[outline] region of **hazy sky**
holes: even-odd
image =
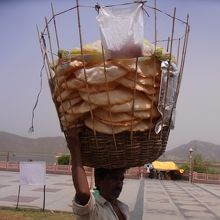
[[[36,28],[37,23],[42,31],[44,24],[44,16],[51,17],[51,8],[50,4],[52,1],[56,12],[62,11],[74,6],[74,0],[54,0],[50,1],[45,0],[31,1],[1,0],[0,3],[0,112],[0,131],[3,131],[19,135],[33,138],[37,137],[62,135],[54,106],[49,91],[46,74],[43,77],[43,88],[38,105],[35,112],[35,132],[29,135],[28,130],[31,124],[31,117],[32,111],[40,85],[40,71],[42,64],[42,60]],[[216,0],[157,0],[158,8],[172,14],[175,6],[177,10],[177,17],[185,19],[188,12],[190,16],[189,22],[191,29],[185,66],[180,92],[177,104],[177,109],[175,129],[171,131],[167,148],[169,149],[188,142],[195,139],[220,144],[220,131],[219,127],[220,121],[219,117],[220,111],[220,73],[219,69],[220,61],[220,1]],[[86,25],[87,36],[83,40],[92,42],[97,39],[93,26],[95,19],[94,13],[87,13],[84,22]],[[80,4],[95,5],[96,1],[92,1],[81,0]],[[106,1],[97,1],[105,4],[120,2],[130,2],[128,1]],[[76,46],[72,37],[67,35],[68,39],[68,43],[73,40],[69,47]],[[62,31],[68,33],[71,25],[62,26]],[[153,6],[153,1],[149,0],[148,4]]]

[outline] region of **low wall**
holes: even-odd
[[[220,175],[218,174],[210,174],[193,172],[193,183],[205,183],[216,184],[220,184]],[[57,174],[62,174],[71,175],[71,165],[57,165],[47,164],[46,167],[46,173]],[[125,174],[125,178],[134,179],[138,179],[144,176],[146,170],[142,167],[134,167],[129,169],[128,169]],[[0,170],[8,171],[12,171],[19,172],[19,162],[10,161],[8,162],[4,161],[0,161]],[[87,176],[91,176],[92,172],[92,168],[90,167],[84,167],[86,172]],[[188,179],[188,174],[187,176],[183,175],[185,181],[186,180]]]
[[[62,174],[71,175],[71,165],[58,165],[46,164],[46,173],[55,174]],[[19,162],[15,162],[11,161],[8,162],[4,161],[0,161],[0,170],[7,171],[12,171],[19,172]],[[139,167],[135,167],[127,170],[125,174],[125,178],[135,179],[139,179],[142,175],[143,172],[143,168]],[[91,176],[92,172],[92,168],[90,167],[84,167],[84,168],[86,172],[87,176]]]
[[[193,172],[193,183],[203,183],[216,184],[220,184],[220,175],[218,174],[211,174],[201,173]]]

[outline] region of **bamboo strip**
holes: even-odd
[[[96,142],[96,146],[98,149],[98,144],[96,136],[96,132],[94,128],[94,116],[91,108],[91,104],[89,90],[88,85],[87,81],[88,83],[85,67],[85,61],[83,49],[82,35],[81,30],[80,14],[79,7],[79,2],[80,1],[76,0],[76,4],[77,14],[78,27],[80,43],[81,57],[82,55],[83,65],[84,75],[86,83],[86,86],[88,97],[90,108],[90,112],[93,123],[93,130]]]
[[[58,50],[59,52],[60,48],[58,36],[57,28],[56,23],[54,11],[53,5],[51,2],[51,7],[53,16],[54,26],[56,39]]]
[[[163,109],[162,123],[161,134],[161,139],[162,137],[163,130],[164,116],[166,105],[167,100],[168,88],[168,84],[170,77],[170,73],[169,75],[170,66],[172,65],[170,65],[172,54],[173,42],[174,30],[175,20],[176,12],[176,8],[174,8],[173,22],[172,25],[171,39],[170,44],[170,52],[169,50],[170,55],[168,68],[167,72],[168,70],[168,75],[166,84],[165,95],[165,99]]]
[[[154,41],[155,41],[154,46],[154,50],[156,53],[157,43],[157,12],[158,11],[154,10]],[[151,124],[153,119],[152,116],[153,108],[155,93],[155,87],[152,88],[154,89],[153,96],[151,102],[151,108],[150,112],[151,112],[150,122]],[[156,71],[156,58],[154,55],[154,68]],[[148,138],[150,139],[152,130],[152,128],[150,128],[149,134]],[[154,6],[156,10],[157,5],[157,1],[155,0],[154,1]],[[153,79],[153,84],[155,84],[156,77],[154,74]]]

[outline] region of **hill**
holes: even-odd
[[[0,131],[0,160],[5,160],[7,156],[7,152],[9,152],[8,157],[9,155],[9,160],[15,160],[19,161],[24,160],[44,160],[48,162],[52,162],[52,163],[56,162],[56,155],[64,154],[69,152],[66,146],[65,138],[60,136],[58,137],[29,138],[24,137]],[[192,141],[182,145],[170,150],[168,150],[159,158],[162,160],[168,160],[181,161],[189,159],[189,149],[193,147],[193,154],[201,154],[204,159],[212,161],[220,162],[220,145],[210,143],[197,140]]]
[[[6,153],[9,152],[9,159],[12,160],[41,160],[39,159],[53,162],[56,161],[55,156],[62,153],[67,153],[69,152],[66,146],[66,142],[64,138],[65,137],[51,137],[35,138],[37,139],[32,138],[28,138],[0,131],[0,160],[1,160],[3,156],[5,158]]]
[[[193,154],[198,154],[202,155],[205,160],[220,162],[220,145],[218,145],[207,142],[196,140],[194,140],[190,142],[182,145],[170,150],[167,150],[160,158],[160,159],[165,160],[172,160],[176,161],[183,160],[188,160],[189,158],[189,149],[192,148],[193,150]]]

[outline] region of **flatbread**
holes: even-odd
[[[106,74],[103,66],[98,66],[90,68],[86,68],[84,74],[84,69],[81,69],[74,72],[76,73],[74,73],[77,79],[81,80],[88,83],[89,84],[102,84],[106,82],[110,82],[115,81],[121,77],[123,77],[127,72],[126,70],[115,65],[106,64]]]
[[[95,109],[96,107],[97,109],[97,106],[92,104],[90,104],[87,102],[81,101],[83,102],[78,103],[67,110],[68,113],[71,114],[83,114],[90,111],[91,110]]]
[[[147,96],[140,93],[137,93],[135,98],[134,105],[134,111],[142,111],[149,110],[151,107],[151,102]],[[112,112],[131,112],[133,107],[133,100],[134,99],[130,100],[129,101],[122,104],[117,104],[113,105],[108,109]],[[105,109],[107,109],[106,107]]]
[[[147,86],[139,84],[138,81],[136,84],[134,80],[132,80],[125,78],[120,78],[118,81],[118,83],[122,85],[131,89],[135,89],[134,88],[139,91],[141,91],[147,94],[151,95],[156,93],[156,89],[151,86]]]
[[[102,123],[99,121],[95,119],[93,120],[92,121],[91,117],[90,117],[85,120],[85,125],[89,128],[93,130],[93,126],[94,128],[94,130],[101,133],[108,134],[114,134],[112,133],[116,134],[127,130],[128,128],[125,126],[113,126]]]
[[[61,85],[67,78],[67,76],[66,75],[62,75],[58,76],[55,75],[53,79],[53,80],[56,86],[57,85]]]
[[[68,99],[71,99],[76,93],[76,91],[72,90],[65,90],[63,91],[58,95],[56,99],[57,99],[58,102],[62,102]]]
[[[112,60],[112,64],[113,63],[118,66],[120,66],[120,67],[125,69],[126,70],[128,71],[126,72],[136,72],[136,58],[133,58],[129,59],[116,59]],[[137,68],[137,72],[139,73],[140,71],[138,67]]]
[[[54,88],[52,92],[53,92],[53,96],[54,98],[58,96],[60,95],[58,94],[60,94],[65,90],[57,84],[55,84]]]
[[[159,77],[155,77],[155,80],[154,77],[150,76],[142,76],[137,73],[137,74],[134,72],[130,72],[125,76],[123,77],[130,80],[138,81],[136,82],[142,85],[145,85],[155,87],[159,87],[160,85],[160,79]]]
[[[55,75],[58,76],[64,75],[68,75],[79,69],[83,68],[83,62],[75,60],[74,61],[62,63],[58,64],[56,68],[55,69]]]
[[[72,107],[76,104],[83,101],[81,97],[79,96],[77,97],[70,99],[72,100],[67,100],[61,103],[59,108],[59,112],[61,113],[66,112]]]
[[[161,71],[161,61],[160,61],[156,59],[155,61],[155,63],[153,58],[146,57],[142,57],[138,59],[137,72],[139,75],[144,77],[149,76],[156,76],[160,75]],[[136,72],[136,58],[132,59],[128,59],[114,60],[115,64],[125,69],[129,72]]]
[[[138,119],[128,121],[118,122],[113,122],[111,121],[98,119],[96,118],[97,120],[104,124],[112,126],[124,126],[128,127],[132,125],[134,126],[141,121],[140,119],[136,120]]]
[[[89,102],[90,102],[95,105],[100,106],[105,106],[119,104],[124,103],[129,101],[133,98],[133,94],[131,90],[121,87],[119,87],[114,90],[106,92],[102,92],[98,93],[89,94],[85,92],[79,92],[80,95],[84,101]]]
[[[134,111],[133,115],[134,115],[135,118],[144,119],[149,119],[151,117],[154,119],[159,117],[160,115],[159,111],[154,107],[152,110],[152,111],[151,113],[151,109],[144,111]],[[151,115],[152,113],[152,117]]]
[[[140,63],[139,61],[138,66],[139,67],[141,71],[140,75],[145,76],[159,76],[161,73],[161,61],[160,61],[157,59],[154,61],[153,57],[152,59],[140,59]]]
[[[153,99],[153,104],[154,102],[156,106],[157,105],[159,100],[159,90],[157,90],[156,94],[148,95],[148,98],[152,101]]]
[[[101,63],[103,62],[103,58],[102,53],[93,53],[89,51],[85,50],[87,51],[84,50],[83,52],[84,52],[83,56],[79,53],[81,53],[79,50],[78,54],[76,54],[72,55],[73,59],[80,61],[84,62],[83,61],[83,60],[85,61],[85,65],[88,67],[89,66],[98,65],[96,64]]]
[[[119,84],[115,82],[110,82],[112,83],[106,83],[98,85],[88,85],[88,87],[86,87],[78,88],[79,91],[82,92],[88,93],[89,91],[89,94],[93,93],[97,93],[101,92],[110,91],[114,89],[118,86],[119,86]]]
[[[110,111],[99,108],[95,110],[94,111],[93,113],[95,118],[105,121],[114,122],[124,122],[132,120],[132,115],[130,115],[127,113],[121,112],[123,113],[111,113]]]
[[[150,129],[153,128],[154,125],[149,121],[147,120],[142,120],[141,122],[134,126],[132,130],[135,131],[145,131]]]
[[[85,125],[89,128],[93,130],[93,127],[95,131],[106,134],[115,134],[120,133],[126,131],[131,131],[132,128],[132,131],[145,131],[150,129],[153,128],[154,125],[150,122],[148,120],[144,120],[136,124],[133,124],[133,126],[129,125],[130,126],[117,126],[105,124],[98,120],[94,119],[92,121],[91,117],[90,117],[85,120]]]
[[[82,87],[84,87],[87,85],[82,81],[80,80],[75,78],[75,76],[71,77],[71,78],[67,80],[62,83],[62,88],[67,89],[78,89]]]

